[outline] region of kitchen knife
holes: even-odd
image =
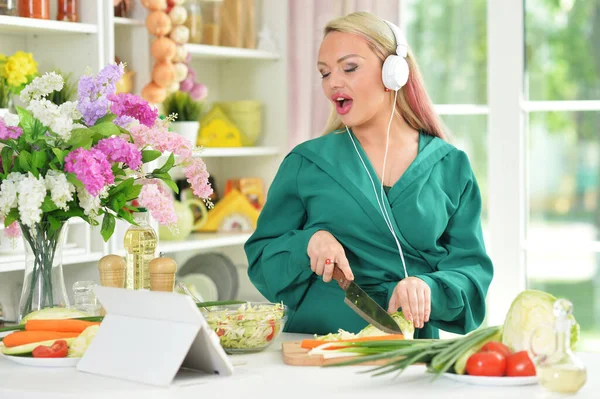
[[[345,292],[345,297],[344,302],[349,306],[360,316],[365,320],[380,330],[392,334],[404,334],[393,318],[373,299],[353,281],[347,280],[342,271],[338,266],[334,266],[333,278]]]

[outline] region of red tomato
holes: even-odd
[[[506,358],[499,353],[495,352],[479,352],[470,356],[466,365],[466,370],[469,375],[478,376],[501,376],[505,375],[506,367]]]
[[[483,352],[497,352],[504,356],[506,358],[511,355],[511,352],[509,348],[500,342],[496,341],[492,341],[487,343],[482,347],[480,351]]]
[[[521,351],[511,355],[506,359],[507,363],[507,376],[513,377],[518,376],[536,376],[536,371],[535,366],[529,357],[527,351]]]
[[[266,338],[267,342],[269,342],[273,339],[275,332],[275,324],[274,320],[270,320],[269,323],[271,326],[271,333]]]
[[[33,358],[62,358],[67,356],[68,352],[68,346],[65,340],[57,340],[50,347],[42,345],[37,346],[32,352]]]
[[[216,330],[216,334],[220,337],[224,335],[225,334],[225,330],[220,328]]]

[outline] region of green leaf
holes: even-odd
[[[23,108],[17,106],[16,108],[19,118],[19,125],[22,129],[25,137],[26,142],[33,143],[33,139],[36,128],[36,120],[30,112]]]
[[[68,142],[72,147],[77,148],[81,147],[87,149],[91,148],[93,141],[93,133],[91,129],[85,128],[74,129],[71,133],[71,136]]]
[[[91,132],[92,131],[99,134],[104,137],[109,137],[113,135],[117,135],[121,132],[120,131],[118,126],[111,122],[104,122],[95,125],[90,128]]]
[[[7,215],[5,219],[4,224],[6,226],[10,226],[11,224],[19,219],[19,213],[17,208],[12,208]]]
[[[71,173],[67,173],[66,175],[67,177],[67,181],[74,185],[75,187],[80,188],[84,188],[84,184],[79,180],[77,178],[75,174]]]
[[[116,177],[122,176],[126,176],[126,172],[117,164],[116,163],[111,166],[111,167],[113,174]]]
[[[53,149],[52,147],[52,152],[53,152],[60,163],[60,164],[64,163],[65,153],[65,152],[59,149],[54,147]]]
[[[176,183],[172,180],[170,179],[161,179],[164,183],[176,193],[179,193],[179,188]]]
[[[103,123],[110,122],[114,121],[115,120],[117,116],[115,114],[109,113],[104,116],[96,121],[95,125],[99,125]]]
[[[135,199],[139,197],[141,191],[143,186],[141,185],[134,185],[132,186],[127,188],[124,193],[125,199],[125,201],[130,201]]]
[[[56,231],[60,228],[61,224],[61,222],[54,217],[49,215],[48,216],[48,221],[49,221],[51,226],[51,230]]]
[[[42,211],[45,213],[51,212],[59,208],[56,205],[49,194],[44,198],[44,200],[41,207]]]
[[[32,170],[33,173],[32,163],[32,159],[31,155],[27,150],[26,152],[25,150],[20,152],[19,158],[19,162],[21,169],[25,172],[31,170]]]
[[[131,213],[123,209],[120,209],[118,213],[119,218],[123,219],[131,224],[135,224],[135,221]]]
[[[116,223],[113,215],[108,213],[105,213],[102,224],[101,229],[101,234],[104,239],[106,243],[112,235],[114,231]]]
[[[63,219],[68,219],[74,217],[79,217],[85,220],[89,223],[89,218],[87,217],[82,209],[78,207],[70,207],[68,211],[58,210],[52,212],[52,216],[59,217]]]
[[[41,169],[46,165],[47,161],[47,155],[45,151],[34,151],[32,155],[32,164],[33,168]]]
[[[13,163],[14,150],[12,148],[8,147],[4,147],[1,152],[0,156],[2,160],[2,165],[4,173],[7,174],[9,173]]]
[[[147,163],[152,161],[160,157],[163,154],[159,151],[153,150],[143,150],[142,153],[142,159],[143,163]]]
[[[165,173],[169,171],[174,165],[175,161],[175,158],[173,153],[171,153],[169,157],[163,166],[153,171],[152,174],[156,176],[157,173]]]
[[[112,196],[117,194],[134,185],[134,181],[133,177],[128,179],[123,181],[119,184],[109,189],[109,196]]]
[[[157,173],[153,172],[152,175],[156,178],[158,178],[162,180],[169,179],[171,179],[171,176],[167,173]]]

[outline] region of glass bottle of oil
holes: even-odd
[[[579,358],[570,350],[571,323],[569,316],[573,313],[573,306],[570,301],[563,299],[559,299],[554,303],[556,345],[554,353],[541,356],[537,359],[536,366],[539,383],[542,387],[551,392],[565,394],[570,394],[575,393],[586,383],[587,377],[587,373],[586,368]]]
[[[149,263],[156,257],[157,239],[157,235],[154,229],[149,225],[148,218],[148,211],[144,208],[138,208],[139,212],[134,213],[134,220],[137,225],[131,225],[125,233],[124,242],[124,247],[126,251],[126,289],[150,289],[150,284]]]

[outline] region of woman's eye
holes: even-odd
[[[345,69],[345,73],[346,72],[350,73],[355,71],[358,67],[359,66],[354,66],[354,67],[347,69]]]
[[[331,74],[329,73],[323,73],[325,74],[321,74],[321,78],[323,79],[329,76]]]

